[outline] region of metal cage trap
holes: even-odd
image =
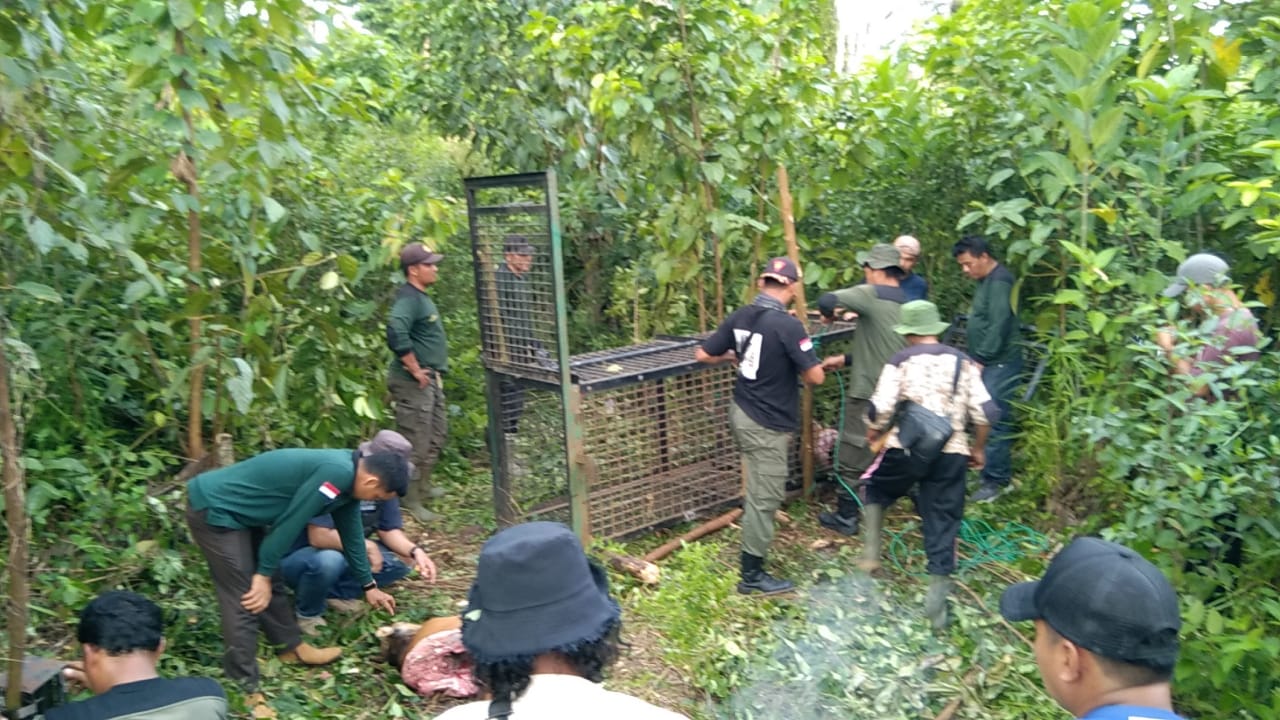
[[[694,519],[739,501],[742,495],[741,461],[727,421],[735,374],[732,366],[709,366],[694,361],[695,349],[705,336],[660,336],[642,344],[569,355],[563,270],[554,175],[549,173],[467,179],[466,185],[484,363],[486,370],[495,513],[501,525],[536,519],[565,521],[583,537],[623,538],[654,528]],[[814,389],[814,439],[837,430],[843,401],[835,382]],[[825,354],[844,352],[855,328],[851,322],[824,326],[814,321],[809,329]],[[803,463],[798,433],[792,454],[792,477],[799,480]],[[813,443],[827,455],[814,461],[818,473],[830,467],[831,442]]]

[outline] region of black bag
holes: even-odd
[[[918,403],[911,400],[904,400],[899,402],[895,412],[895,421],[898,431],[898,438],[906,453],[922,467],[927,467],[940,457],[945,446],[953,434],[953,430],[950,418],[934,413]],[[962,367],[963,357],[957,355],[955,376],[953,380],[952,397],[955,396]]]

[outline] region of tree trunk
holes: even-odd
[[[198,459],[205,454],[202,423],[203,415],[204,363],[197,360],[202,344],[202,321],[199,315],[188,317],[189,337],[190,386],[188,408],[187,451],[189,458]],[[190,201],[187,212],[188,269],[193,278],[202,270],[201,226],[199,212],[200,199],[197,170],[193,159],[181,150],[170,165],[174,175],[185,184]],[[196,140],[194,126],[190,113],[184,106],[182,116],[186,130],[187,145],[194,151]],[[175,33],[175,53],[180,56],[186,56],[184,33],[178,29]],[[199,288],[194,279],[188,282],[188,295],[194,294]]]
[[[14,717],[21,704],[22,682],[22,665],[25,653],[28,606],[28,527],[25,509],[25,484],[22,466],[19,461],[20,439],[12,405],[8,359],[5,349],[3,329],[0,327],[0,450],[3,454],[3,479],[9,549],[8,558],[9,588],[6,615],[8,630],[7,688],[5,706]]]

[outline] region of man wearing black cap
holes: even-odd
[[[401,506],[421,522],[437,521],[440,517],[426,509],[424,501],[442,495],[444,491],[431,485],[431,475],[447,434],[446,404],[440,377],[448,371],[447,342],[439,310],[425,290],[437,280],[439,263],[444,255],[433,252],[421,243],[410,243],[400,252],[400,262],[406,281],[397,291],[386,330],[386,342],[394,356],[389,367],[387,384],[394,401],[398,429],[413,445],[413,461],[416,471]]]
[[[824,372],[803,323],[787,313],[787,307],[794,298],[799,277],[797,266],[788,257],[771,258],[758,281],[759,293],[751,305],[735,310],[695,352],[696,360],[709,364],[737,361],[737,375],[728,417],[741,453],[746,476],[746,493],[743,505],[740,593],[772,594],[792,590],[793,582],[773,577],[764,570],[765,557],[774,535],[774,516],[785,496],[790,440],[799,426],[797,373],[804,382],[816,385],[824,382]]]
[[[836,489],[837,509],[819,514],[819,524],[845,535],[856,535],[859,527],[859,507],[849,488],[871,465],[877,454],[870,448],[865,420],[877,379],[886,362],[904,346],[903,336],[893,330],[899,322],[901,307],[908,300],[899,283],[906,275],[900,265],[900,251],[892,245],[878,243],[867,251],[859,252],[856,258],[864,273],[865,283],[822,295],[818,301],[819,312],[829,321],[834,318],[836,309],[841,308],[857,313],[857,330],[850,353],[823,358],[823,368],[828,371],[850,366],[851,372],[844,402],[843,423],[838,451],[839,469],[846,483]]]
[[[532,522],[503,529],[486,542],[479,555],[477,572],[462,618],[462,642],[474,661],[474,677],[491,693],[491,699],[458,706],[438,716],[436,720],[506,720],[574,720],[592,718],[615,718],[619,720],[680,720],[683,716],[621,693],[607,691],[600,686],[605,671],[618,660],[621,613],[617,602],[609,595],[606,571],[601,565],[587,558],[576,536],[564,525],[548,522]]]
[[[1053,559],[1041,580],[1010,586],[999,601],[1002,615],[1009,621],[1035,620],[1034,652],[1047,692],[1066,710],[1081,720],[1183,720],[1172,709],[1170,679],[1178,658],[1180,621],[1178,597],[1165,577],[1155,566],[1125,546],[1090,537],[1077,538]]]
[[[376,587],[366,554],[360,512],[360,500],[386,500],[403,494],[408,481],[408,465],[402,457],[389,451],[366,456],[344,449],[283,449],[270,451],[241,462],[197,475],[188,484],[187,520],[193,538],[208,562],[218,599],[225,645],[224,667],[227,677],[251,691],[258,690],[257,635],[260,626],[270,643],[282,649],[281,660],[315,666],[334,661],[341,653],[340,648],[316,648],[300,641],[300,630],[278,569],[281,560],[310,518],[325,512],[331,514],[342,540],[343,552],[371,605],[395,612],[394,598]],[[259,705],[266,701],[259,695],[252,700]]]

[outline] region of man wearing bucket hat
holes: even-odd
[[[298,625],[304,634],[313,635],[326,623],[322,616],[326,606],[351,613],[364,607],[357,599],[362,596],[360,584],[342,550],[342,540],[332,516],[327,513],[312,518],[294,545],[294,549],[280,561],[280,570],[285,582],[294,592]],[[385,500],[362,500],[360,504],[361,519],[366,536],[365,545],[374,580],[380,588],[385,588],[404,578],[415,568],[427,582],[435,582],[436,568],[427,552],[405,534],[398,498]],[[372,440],[361,443],[358,450],[361,457],[381,452],[394,453],[408,462],[413,448],[401,434],[390,430],[380,430]]]
[[[869,447],[864,419],[877,378],[888,359],[905,345],[902,336],[893,330],[899,321],[901,307],[908,299],[899,285],[905,274],[900,265],[900,253],[893,245],[879,244],[857,254],[856,258],[863,271],[866,283],[822,295],[818,300],[819,312],[827,319],[833,318],[838,307],[857,313],[857,328],[850,354],[828,356],[823,361],[823,368],[828,371],[851,367],[843,410],[843,424],[838,451],[840,479],[836,489],[837,506],[834,511],[819,513],[819,522],[825,527],[845,535],[854,535],[858,533],[859,505],[851,493],[852,486],[873,462],[876,454]]]
[[[1165,576],[1153,565],[1128,547],[1092,537],[1079,537],[1054,557],[1041,580],[1012,585],[1000,599],[1000,613],[1009,621],[1035,620],[1034,653],[1046,690],[1057,703],[1079,720],[1183,720],[1172,709],[1170,679],[1179,655],[1179,600]]]
[[[1224,260],[1211,254],[1202,253],[1191,256],[1179,266],[1175,280],[1162,292],[1165,297],[1191,296],[1186,303],[1189,315],[1188,320],[1194,322],[1196,329],[1184,328],[1182,332],[1189,343],[1195,346],[1191,352],[1179,353],[1177,348],[1179,328],[1166,327],[1157,332],[1157,342],[1168,358],[1175,373],[1188,378],[1196,395],[1207,398],[1214,395],[1214,386],[1223,382],[1216,377],[1225,366],[1238,362],[1257,359],[1260,354],[1257,350],[1261,336],[1255,317],[1230,287],[1229,266]],[[1231,388],[1219,387],[1217,391],[1228,394]]]
[[[401,506],[421,522],[437,521],[440,517],[426,508],[424,504],[428,499],[443,496],[443,490],[431,485],[431,475],[447,435],[446,403],[441,378],[448,370],[447,342],[439,310],[426,291],[438,279],[438,265],[445,257],[420,243],[409,243],[400,252],[400,262],[406,281],[397,291],[386,329],[386,343],[394,355],[388,371],[387,385],[394,402],[398,430],[412,443],[415,472]]]
[[[787,257],[771,258],[756,283],[760,291],[751,305],[733,311],[694,353],[697,361],[707,363],[737,362],[737,372],[729,415],[730,425],[741,452],[747,487],[743,503],[740,593],[776,594],[794,589],[792,582],[774,577],[764,570],[765,558],[774,535],[774,516],[785,497],[788,468],[788,454],[793,435],[799,427],[797,373],[806,384],[821,384],[826,376],[803,323],[786,312],[800,280],[798,267]]]
[[[600,687],[605,670],[618,659],[621,610],[609,593],[605,568],[588,558],[574,533],[560,523],[532,522],[503,529],[486,542],[480,552],[476,578],[470,590],[462,622],[462,642],[474,661],[474,678],[491,694],[491,701],[479,701],[456,707],[438,716],[438,720],[473,720],[513,718],[517,720],[572,720],[602,717],[635,720],[676,720],[684,716]]]
[[[979,369],[962,351],[940,343],[938,337],[949,325],[940,320],[936,306],[928,301],[913,301],[902,306],[902,320],[895,330],[905,338],[908,346],[894,355],[884,367],[870,401],[867,420],[869,440],[883,441],[884,453],[871,471],[866,490],[863,557],[857,564],[868,572],[880,568],[881,536],[884,512],[894,501],[915,491],[916,506],[921,518],[929,581],[924,610],[934,628],[941,629],[948,623],[947,603],[956,563],[956,540],[964,512],[966,468],[981,469],[987,432],[999,413],[983,383]],[[932,413],[950,421],[951,433],[937,458],[924,462],[903,445],[899,425],[901,403],[912,401]],[[972,444],[966,429],[973,425]]]

